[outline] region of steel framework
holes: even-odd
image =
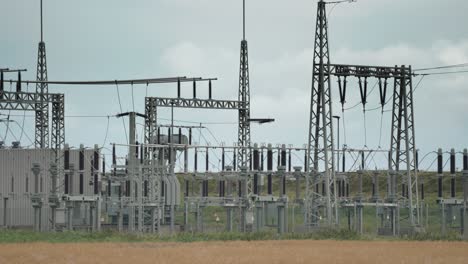
[[[58,151],[64,146],[65,140],[65,130],[64,107],[64,94],[43,93],[43,94],[23,92],[8,92],[4,91],[0,101],[0,110],[6,110],[39,111],[42,109],[43,104],[52,104],[52,130],[51,145],[56,154],[56,158],[58,158]]]
[[[332,117],[331,76],[337,76],[338,80],[341,103],[344,104],[346,93],[346,77],[359,77],[361,97],[364,108],[366,103],[367,91],[367,78],[377,78],[379,81],[381,101],[382,106],[386,104],[385,97],[388,79],[394,79],[392,127],[389,169],[390,174],[400,175],[400,171],[403,170],[404,179],[402,183],[409,186],[408,197],[402,197],[410,211],[409,218],[411,226],[415,227],[419,225],[420,213],[419,206],[415,140],[412,77],[411,67],[399,66],[392,67],[336,64],[331,64],[328,46],[328,30],[326,14],[326,2],[321,0],[318,4],[313,67],[308,149],[308,156],[306,168],[309,172],[306,178],[305,217],[305,224],[309,227],[317,226],[320,218],[319,208],[325,208],[327,225],[338,225],[338,210],[334,158],[333,128]],[[316,191],[317,184],[325,182],[325,191],[322,195]]]
[[[43,40],[43,25],[42,4],[42,0],[40,2],[40,16],[41,36],[41,40],[38,45],[37,71],[36,80],[42,83],[36,83],[36,92],[39,96],[39,101],[37,104],[35,111],[35,148],[49,148],[49,105],[46,99],[46,95],[48,92],[48,84],[43,82],[48,80],[47,71],[46,52],[46,48],[45,43]]]
[[[306,177],[305,218],[305,225],[309,227],[317,226],[319,219],[319,207],[326,206],[327,220],[328,225],[332,225],[337,223],[338,219],[336,200],[336,186],[334,166],[334,154],[331,95],[330,82],[330,60],[328,44],[328,30],[325,6],[326,2],[320,1],[318,4],[313,65],[312,80],[312,89],[309,128],[308,147],[308,156],[306,170],[310,172]],[[316,184],[324,180],[326,188],[324,198],[314,190]],[[321,161],[323,167],[319,167]],[[323,169],[323,173],[319,172]]]
[[[154,97],[145,97],[145,144],[154,144],[154,138],[155,140],[158,125],[157,122],[157,108],[161,107],[203,109],[210,109],[239,110],[245,107],[243,103],[244,102],[223,100],[203,99],[170,98]],[[172,164],[166,168],[172,169],[168,173],[164,168],[157,171],[146,170],[147,174],[150,175],[156,176],[156,179],[150,183],[151,187],[152,197],[157,200],[153,203],[157,206],[155,210],[157,214],[153,216],[155,224],[159,226],[160,218],[159,212],[161,211],[159,207],[162,202],[158,200],[161,196],[161,181],[158,177],[169,173],[173,173]],[[161,161],[164,157],[152,148],[147,148],[145,155],[146,161],[151,159],[153,163],[158,160]],[[172,158],[170,158],[170,163],[172,163]]]

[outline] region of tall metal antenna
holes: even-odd
[[[243,40],[245,40],[245,0],[243,0]]]
[[[40,2],[40,18],[41,34],[41,42],[43,42],[43,19],[42,4],[42,0]]]

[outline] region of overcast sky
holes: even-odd
[[[94,1],[44,0],[44,39],[46,43],[49,80],[97,80],[179,76],[217,77],[212,95],[217,99],[237,99],[240,41],[242,37],[242,0],[141,0],[137,1],[109,0]],[[411,65],[415,68],[454,64],[468,62],[468,0],[358,0],[355,4],[328,5],[331,59],[333,63],[384,65]],[[270,0],[247,0],[247,38],[249,47],[252,117],[271,117],[276,119],[274,124],[252,125],[252,141],[291,144],[301,146],[307,142],[312,64],[312,57],[317,1],[307,0],[284,1]],[[459,151],[468,146],[468,74],[426,77],[415,91],[416,144],[423,154],[441,148],[448,150],[453,147]],[[37,44],[40,39],[39,0],[2,0],[0,4],[2,32],[0,36],[0,67],[28,68],[22,79],[35,80],[37,53]],[[341,123],[340,140],[355,148],[369,147],[388,149],[390,141],[390,113],[383,114],[383,130],[380,134],[381,112],[375,111],[366,114],[367,141],[365,137],[362,107],[358,106],[345,112],[345,134]],[[50,86],[50,92],[66,93],[66,115],[112,115],[120,112],[115,86],[94,87]],[[176,109],[174,119],[205,123],[231,123],[227,124],[208,124],[196,141],[200,143],[222,141],[229,145],[236,141],[237,127],[237,112]],[[66,121],[66,137],[69,144],[77,147],[81,142],[87,146],[102,145],[106,136],[107,118],[84,118],[68,117]],[[110,118],[106,147],[111,142],[126,143],[121,119]],[[149,95],[176,97],[176,85],[151,85],[148,90]],[[132,110],[131,86],[120,86],[123,112]],[[145,85],[134,86],[136,111],[144,112]],[[355,106],[359,101],[357,80],[352,80],[350,84],[346,107]],[[26,115],[22,145],[29,145],[34,133],[32,117]],[[368,109],[379,106],[377,89],[369,95]],[[167,123],[171,112],[160,110],[161,123]],[[435,156],[428,156],[420,166],[423,170],[430,165]],[[191,98],[190,83],[183,87],[182,94]],[[20,138],[22,131],[12,124],[12,132]],[[333,81],[333,99],[338,102],[337,87]],[[335,102],[334,114],[341,114],[341,106]],[[5,125],[0,123],[0,136],[5,136]],[[206,89],[200,88],[200,96],[207,96]],[[9,134],[6,140],[9,144],[15,139]],[[15,120],[22,124],[23,117],[14,116]],[[370,79],[369,86],[373,86],[376,81]],[[141,125],[137,135],[142,136]],[[17,78],[13,74],[6,78]],[[18,116],[22,112],[11,112]]]

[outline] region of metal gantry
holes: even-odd
[[[331,64],[328,46],[328,28],[326,14],[326,1],[318,2],[312,81],[312,90],[309,127],[308,156],[306,168],[309,172],[306,178],[305,217],[305,222],[308,227],[313,227],[318,225],[320,217],[320,208],[325,208],[327,225],[338,225],[338,219],[337,212],[338,208],[335,176],[332,114],[331,76],[338,77],[339,92],[341,104],[345,105],[347,77],[358,77],[362,104],[364,109],[367,102],[367,78],[377,78],[380,90],[380,102],[383,108],[387,102],[386,98],[388,79],[394,79],[391,148],[389,166],[389,174],[403,177],[402,184],[408,184],[409,194],[401,199],[410,212],[409,219],[412,227],[418,227],[420,219],[414,126],[414,115],[411,67],[396,67],[337,64]],[[317,190],[317,184],[325,182],[325,192],[320,195]]]
[[[64,101],[64,94],[46,93],[42,94],[25,92],[9,92],[3,91],[0,101],[0,110],[12,110],[35,111],[41,110],[43,104],[52,104],[52,142],[51,146],[56,152],[63,148],[65,141],[65,124]]]
[[[401,76],[395,79],[395,85],[393,95],[392,122],[391,143],[389,166],[390,173],[394,173],[398,176],[402,175],[402,184],[407,186],[408,190],[407,201],[407,205],[410,211],[410,224],[414,227],[420,226],[420,214],[418,188],[418,170],[416,162],[415,130],[414,121],[414,107],[413,98],[412,75],[411,67],[400,67]]]

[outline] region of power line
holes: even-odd
[[[468,73],[468,70],[459,70],[461,71],[457,71],[441,72],[426,73],[420,74],[414,74],[414,76],[418,76],[422,75],[422,76],[439,75],[455,74],[462,73]]]
[[[412,71],[424,71],[438,69],[443,69],[454,68],[467,67],[468,65],[468,63],[460,63],[462,64],[457,64],[451,65],[441,66],[426,68],[416,69]]]
[[[47,84],[70,85],[103,85],[126,84],[139,84],[160,83],[174,83],[179,81],[184,82],[190,82],[194,81],[198,82],[207,81],[216,81],[218,78],[202,78],[200,77],[188,78],[184,76],[182,77],[155,78],[138,79],[118,80],[91,81],[38,81],[22,80],[21,82],[36,84]],[[7,80],[5,78],[4,82],[16,83],[19,80],[11,80],[13,79]]]

